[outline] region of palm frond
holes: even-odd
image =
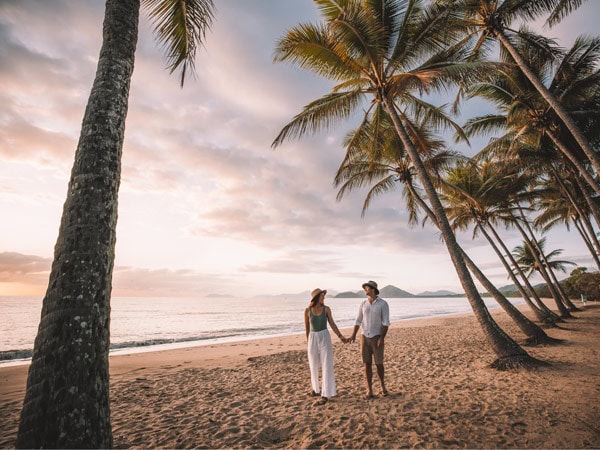
[[[206,32],[212,25],[214,5],[212,0],[143,0],[143,4],[148,7],[150,19],[153,23],[155,35],[160,43],[166,50],[169,69],[171,73],[180,68],[181,72],[180,79],[181,86],[183,86],[188,70],[195,74],[195,58],[198,45],[202,45]]]
[[[583,0],[560,0],[551,13],[546,22],[551,28],[561,22],[567,16],[578,8],[583,2]]]
[[[291,63],[329,79],[338,80],[346,80],[361,77],[361,67],[339,52],[334,39],[329,32],[327,26],[320,24],[300,24],[289,30],[284,37],[277,42],[274,54],[274,61]]]
[[[291,122],[286,125],[272,143],[273,148],[277,147],[289,138],[297,138],[301,137],[307,133],[314,133],[328,128],[339,121],[348,118],[355,109],[358,104],[363,100],[364,94],[359,91],[352,91],[327,94],[321,98],[310,103],[303,108],[303,111],[294,117]]]

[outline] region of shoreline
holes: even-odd
[[[391,395],[363,401],[364,379],[357,344],[341,344],[334,336],[334,353],[338,396],[322,407],[313,406],[314,399],[309,397],[310,385],[304,334],[122,355],[110,355],[112,421],[115,447],[226,448],[234,447],[307,448],[319,447],[524,448],[600,448],[597,418],[600,414],[600,362],[598,356],[600,333],[600,304],[588,304],[585,309],[560,327],[545,330],[552,337],[567,340],[563,346],[525,347],[531,356],[550,362],[550,368],[536,371],[500,372],[488,368],[494,357],[472,312],[394,322],[386,340],[386,379]],[[13,447],[24,390],[28,365],[0,367],[0,448]],[[517,342],[524,339],[502,310],[493,310],[492,316]],[[341,332],[348,337],[352,328],[344,327]],[[374,392],[379,395],[376,375]]]
[[[136,370],[142,366],[145,370],[152,371],[175,364],[192,368],[215,368],[232,369],[244,365],[249,358],[266,356],[281,352],[306,350],[306,340],[304,332],[277,336],[272,336],[236,341],[194,345],[178,348],[158,349],[149,346],[138,352],[109,354],[109,368],[111,377],[123,375]],[[15,363],[0,364],[0,404],[6,401],[12,401],[24,395],[27,373],[30,363],[30,359],[26,361],[14,361]],[[454,317],[467,317],[474,314],[470,312],[466,312],[414,319],[408,319],[392,323],[390,328],[405,328],[435,326],[441,320]],[[347,337],[352,333],[353,327],[339,327],[340,331]],[[340,344],[336,337],[332,335],[333,345]]]
[[[139,340],[119,341],[111,343],[110,356],[178,349],[182,348],[225,344],[265,338],[275,338],[303,333],[303,325],[296,329],[279,332],[276,328],[268,329],[266,336],[258,333],[244,333],[225,336],[219,336],[220,332],[213,336],[194,337],[186,336],[171,338],[150,338],[146,340]],[[19,365],[26,365],[30,363],[33,349],[33,339],[30,348],[10,348],[0,351],[0,368]],[[468,314],[472,313],[466,297],[455,297],[464,300],[463,311],[429,311],[429,315],[423,311],[415,315],[400,314],[405,317],[392,318],[394,324],[412,320],[426,319],[450,316],[463,313]],[[354,320],[344,320],[345,324],[341,325],[339,320],[335,320],[340,328],[349,327],[348,323]],[[491,311],[500,307],[496,303],[492,303],[487,305]],[[516,299],[515,305],[519,307],[525,303],[520,299]],[[412,298],[395,298],[391,301],[400,300],[412,300]],[[433,299],[437,300],[441,298],[433,297],[424,300]],[[342,298],[339,300],[348,300]]]

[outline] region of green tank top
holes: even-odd
[[[327,317],[325,307],[324,307],[321,315],[316,315],[312,313],[312,308],[309,308],[310,321],[310,325],[311,331],[316,332],[324,331],[327,327]]]

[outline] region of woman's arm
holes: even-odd
[[[333,319],[331,310],[330,308],[326,306],[326,313],[328,321],[331,327],[334,332],[342,342],[346,343],[346,338],[342,335],[338,328]]]
[[[309,308],[306,308],[304,314],[304,318],[306,335],[307,341],[310,331],[310,325],[309,312]]]

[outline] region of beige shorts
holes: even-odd
[[[375,364],[383,364],[384,356],[384,346],[378,346],[379,336],[376,336],[372,338],[368,338],[361,334],[361,350],[363,362],[366,364],[371,363],[374,358]]]

